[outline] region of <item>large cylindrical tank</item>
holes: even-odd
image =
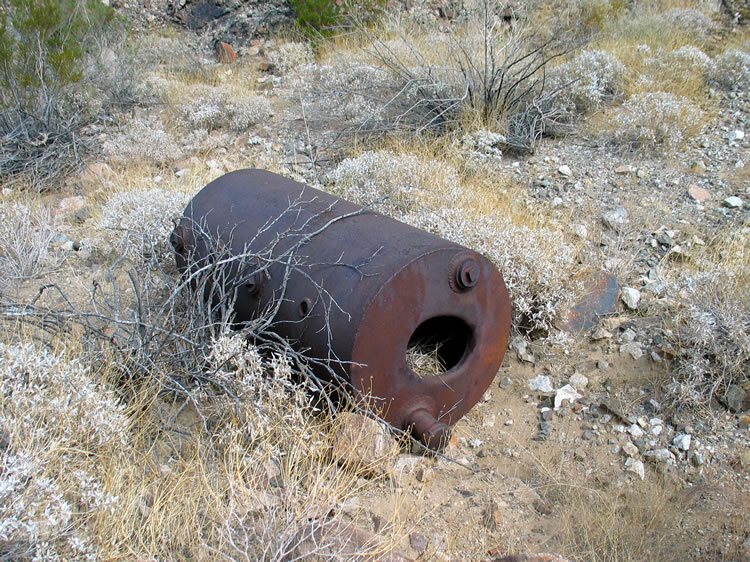
[[[408,430],[430,448],[439,449],[446,443],[451,428],[483,395],[499,368],[508,343],[510,323],[510,300],[501,274],[489,260],[474,251],[297,182],[264,170],[239,170],[212,181],[193,198],[171,237],[181,272],[204,262],[211,251],[217,259],[244,254],[253,256],[239,267],[230,268],[223,283],[234,296],[235,321],[249,320],[275,306],[272,330],[289,341],[294,348],[313,360],[315,375],[325,380],[340,379],[356,397],[393,426]],[[418,343],[430,345],[445,367],[445,372],[421,377],[407,365],[407,349]],[[264,269],[258,276],[248,269]]]

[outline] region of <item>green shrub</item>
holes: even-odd
[[[386,7],[387,0],[366,0],[362,1],[346,0],[291,0],[291,4],[296,13],[296,23],[304,31],[313,36],[330,35],[336,25],[343,23],[348,19],[357,19],[370,20],[373,16]]]
[[[86,101],[92,98],[90,84],[83,84],[84,70],[93,66],[90,55],[102,46],[113,19],[113,10],[98,0],[5,0],[0,6],[0,89],[0,176],[2,180],[22,173],[35,181],[64,173],[74,163],[79,161],[81,149],[85,148],[77,132],[96,111],[86,106]]]
[[[35,103],[35,97],[53,95],[61,88],[81,80],[84,55],[94,34],[105,26],[113,18],[113,10],[98,0],[9,0],[0,18],[0,56],[5,62],[0,69],[0,86],[3,106],[9,102],[9,95],[26,97],[28,103]]]

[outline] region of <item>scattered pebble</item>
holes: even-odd
[[[743,207],[744,203],[742,199],[736,196],[731,196],[726,198],[723,202],[726,207],[734,209]]]
[[[634,288],[626,287],[622,288],[621,298],[627,307],[632,310],[636,310],[640,301],[641,297],[640,291]]]

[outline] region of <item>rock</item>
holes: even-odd
[[[537,512],[543,515],[551,515],[553,511],[552,506],[540,498],[533,501],[533,505]]]
[[[577,224],[573,226],[573,231],[576,236],[581,239],[585,240],[588,234],[588,231],[585,225],[581,224]]]
[[[82,196],[72,196],[61,199],[58,204],[55,213],[55,217],[63,217],[75,213],[80,210],[85,206],[85,198]]]
[[[619,175],[624,175],[633,173],[634,170],[632,166],[628,165],[620,165],[622,166],[618,166],[615,170],[615,173]]]
[[[597,271],[585,277],[582,281],[587,290],[582,298],[568,313],[561,326],[559,326],[560,330],[572,334],[577,335],[590,329],[601,317],[610,315],[616,311],[616,301],[620,290],[615,276],[604,271]]]
[[[672,442],[674,446],[683,451],[689,450],[691,445],[691,435],[687,434],[679,434],[674,437]]]
[[[628,429],[628,433],[635,439],[637,439],[643,436],[644,435],[644,431],[636,424],[632,424]]]
[[[174,0],[166,3],[167,14],[177,22],[193,30],[199,30],[204,38],[227,42],[236,46],[248,46],[257,36],[266,36],[275,31],[293,24],[295,19],[295,11],[287,0],[265,0],[261,2],[247,2],[243,0]]]
[[[635,459],[629,456],[625,463],[626,471],[631,472],[638,475],[641,480],[645,479],[645,468],[643,462]]]
[[[423,535],[416,533],[411,533],[409,536],[409,542],[412,549],[419,553],[421,553],[425,551],[427,547],[427,539]]]
[[[592,341],[598,341],[611,338],[613,334],[601,326],[595,330],[591,336]]]
[[[630,457],[636,457],[639,453],[638,449],[631,441],[627,441],[622,445],[622,449],[625,454]]]
[[[516,351],[517,356],[519,360],[531,363],[535,363],[535,359],[532,353],[528,351],[528,342],[521,336],[517,336],[510,342],[510,347]]]
[[[108,164],[101,162],[94,162],[86,166],[79,177],[80,183],[84,185],[99,185],[107,182],[112,179],[114,173]]]
[[[578,373],[574,373],[569,379],[569,383],[576,389],[581,391],[587,387],[589,381],[587,377],[583,375]]]
[[[634,342],[637,335],[635,331],[631,328],[628,328],[621,334],[619,339],[620,343],[630,343]]]
[[[502,377],[499,384],[500,388],[505,389],[509,388],[512,382],[511,378],[507,376],[503,376],[505,377]]]
[[[744,204],[743,200],[736,196],[731,196],[724,199],[723,203],[726,207],[731,208],[742,208]]]
[[[733,412],[740,412],[750,408],[750,395],[743,387],[736,385],[730,385],[724,397],[724,401],[727,407]]]
[[[494,500],[490,500],[490,501],[483,511],[482,521],[485,527],[491,531],[494,531],[498,529],[502,523],[502,516],[497,504]]]
[[[739,141],[743,140],[745,135],[743,131],[741,130],[736,130],[729,132],[727,135],[727,139],[731,142]]]
[[[225,41],[217,41],[214,47],[214,51],[216,54],[216,60],[223,64],[230,64],[237,60],[237,55],[231,45]]]
[[[555,392],[551,384],[550,377],[545,375],[540,374],[535,377],[529,381],[529,388],[532,390],[536,390],[545,394]]]
[[[665,448],[659,448],[650,450],[644,453],[644,458],[650,461],[655,463],[664,462],[675,461],[675,456],[672,452]]]
[[[702,174],[706,172],[707,168],[705,162],[701,159],[702,160],[697,160],[693,162],[690,169],[693,173]]]
[[[593,431],[591,430],[584,430],[582,437],[585,440],[590,440],[594,439],[595,435]]]
[[[634,288],[628,287],[623,287],[621,294],[621,299],[629,309],[633,310],[637,310],[639,302],[640,302],[641,294],[639,290]]]
[[[626,210],[622,207],[619,207],[615,209],[605,212],[602,218],[602,222],[611,230],[619,232],[622,226],[628,223],[628,215]]]
[[[706,189],[694,184],[690,184],[688,187],[688,193],[692,199],[693,199],[697,202],[702,203],[706,201],[711,199],[711,193]]]
[[[636,342],[632,342],[621,345],[619,349],[620,353],[628,353],[635,360],[637,360],[643,356],[643,350],[640,344]]]
[[[558,169],[558,173],[563,176],[568,177],[572,176],[572,172],[569,166],[565,165],[561,165]]]
[[[567,384],[556,391],[554,401],[554,410],[559,410],[563,403],[563,402],[567,401],[571,404],[583,396],[577,392],[574,387],[569,384]]]
[[[360,414],[344,412],[337,416],[332,429],[333,440],[332,447],[333,456],[341,463],[356,467],[363,470],[367,474],[375,474],[392,471],[394,460],[399,451],[398,445],[383,424],[369,417]]]
[[[703,465],[705,461],[705,455],[701,452],[697,452],[697,451],[692,454],[691,458],[691,462],[695,467],[699,467]]]

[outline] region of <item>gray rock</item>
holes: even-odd
[[[550,377],[545,375],[540,374],[535,377],[529,381],[529,387],[531,390],[535,390],[539,391],[543,393],[550,393],[554,392],[551,382]]]
[[[628,327],[621,335],[619,339],[620,343],[629,343],[634,342],[637,335],[635,331]]]
[[[733,412],[737,413],[749,408],[750,396],[744,388],[738,385],[731,385],[727,390],[724,400],[727,407]]]
[[[632,342],[621,345],[619,349],[620,353],[626,353],[630,354],[632,358],[636,360],[643,356],[643,350],[639,343],[635,342]]]
[[[622,206],[615,209],[608,211],[603,215],[602,220],[605,226],[615,231],[620,231],[622,227],[629,221],[627,212]]]
[[[505,389],[506,389],[511,386],[512,381],[510,377],[507,376],[503,376],[505,377],[502,377],[499,384],[500,388]]]
[[[574,373],[569,380],[570,384],[577,390],[583,390],[587,386],[589,381],[587,377],[583,375],[578,373]]]
[[[572,176],[572,172],[569,166],[565,165],[561,165],[558,169],[558,173],[563,176],[568,177]]]
[[[662,462],[675,461],[675,457],[672,452],[665,448],[659,448],[650,450],[644,453],[644,458],[650,461],[655,463]]]
[[[628,308],[632,310],[636,310],[640,301],[641,295],[640,291],[638,289],[627,287],[623,287],[621,297],[622,300]]]

